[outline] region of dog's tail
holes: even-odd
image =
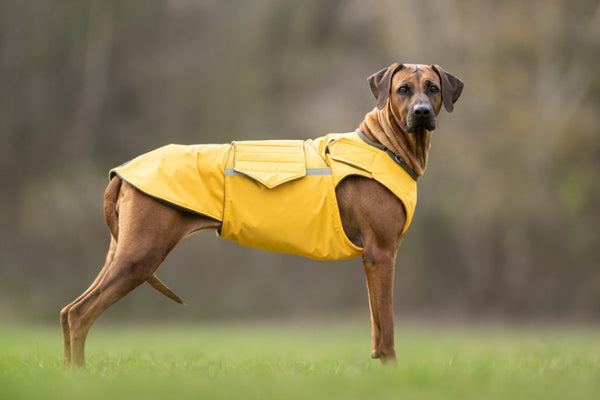
[[[105,191],[104,198],[104,215],[111,234],[115,240],[118,240],[118,215],[117,202],[122,182],[122,181],[118,176],[114,176],[111,180]]]
[[[152,274],[147,281],[150,285],[161,293],[178,303],[183,305],[187,304],[178,296],[159,279],[156,274]]]

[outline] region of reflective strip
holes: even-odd
[[[331,175],[332,173],[330,168],[310,168],[306,169],[306,175],[309,176],[316,176]],[[225,175],[228,176],[246,176],[246,175],[237,171],[236,171],[232,168],[226,168],[225,171]]]
[[[244,174],[238,172],[231,168],[226,168],[225,171],[225,175],[228,176],[244,176]]]
[[[306,171],[308,176],[313,175],[332,175],[331,168],[308,168]]]

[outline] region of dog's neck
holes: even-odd
[[[408,166],[419,176],[423,175],[427,166],[428,153],[431,146],[431,140],[432,132],[427,130],[420,130],[414,133],[408,133],[400,126],[393,116],[388,103],[385,109],[378,109],[376,106],[371,112],[367,113],[360,125],[360,130],[371,140],[384,146],[389,150],[403,158]]]

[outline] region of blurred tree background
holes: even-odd
[[[465,81],[465,91],[452,115],[441,113],[426,175],[420,180],[417,213],[398,255],[395,308],[403,318],[600,320],[600,2],[596,0],[494,1],[444,0],[306,0],[301,2],[281,0],[153,0],[41,1],[0,0],[0,131],[1,145],[0,246],[0,318],[4,321],[56,322],[59,309],[85,290],[101,267],[109,239],[102,212],[102,197],[109,169],[139,154],[168,143],[224,143],[235,139],[310,138],[333,132],[353,131],[374,103],[365,78],[392,62],[439,64]],[[322,263],[298,257],[247,249],[204,232],[182,242],[157,272],[190,305],[180,308],[145,285],[108,312],[106,318],[144,320],[185,321],[248,318],[329,318],[369,314],[361,260]]]

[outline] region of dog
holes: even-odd
[[[111,171],[111,178],[104,196],[104,213],[111,235],[109,250],[103,267],[89,288],[60,312],[65,366],[85,365],[85,342],[89,329],[100,314],[143,282],[147,282],[159,291],[178,302],[184,302],[155,276],[155,271],[167,255],[183,237],[204,229],[214,229],[222,236],[250,246],[297,254],[319,259],[337,259],[361,256],[365,271],[371,315],[371,357],[386,363],[395,361],[393,314],[393,288],[396,254],[412,215],[416,201],[416,181],[425,171],[436,119],[442,107],[451,112],[463,89],[462,81],[439,66],[394,63],[367,78],[376,102],[375,107],[367,113],[356,132],[349,134],[333,134],[312,141],[236,142],[229,145],[207,147],[169,146]],[[200,190],[192,194],[204,205],[199,208],[187,199],[190,195],[155,194],[153,187],[163,187],[153,183],[162,179],[172,184],[175,175],[184,175],[183,183],[177,183],[174,192],[185,191],[185,167],[168,164],[191,152],[198,162],[199,176]],[[329,219],[325,222],[307,217],[305,211],[293,212],[303,200],[304,193],[312,190],[310,185],[329,191],[331,196],[320,195],[317,200],[306,200],[310,209],[322,208]],[[255,191],[265,198],[252,204],[274,204],[280,213],[300,215],[294,223],[285,222],[270,206],[248,211],[235,194]],[[285,159],[283,166],[268,170],[275,153]],[[225,203],[222,207],[206,202],[203,198],[214,198]],[[208,180],[217,182],[216,188],[202,187]],[[281,200],[287,196],[297,200],[287,205]],[[309,221],[303,228],[296,225],[305,218]],[[332,233],[327,233],[326,225],[332,225]],[[287,189],[294,191],[292,195],[284,194]],[[264,217],[266,226],[259,229]],[[308,165],[308,158],[317,164]],[[138,167],[146,169],[136,173]]]

